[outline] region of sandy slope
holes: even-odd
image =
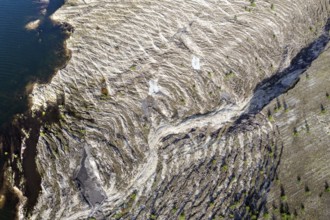
[[[32,219],[84,219],[89,216],[94,216],[98,219],[131,218],[146,219],[155,215],[162,219],[174,219],[178,216],[194,219],[206,219],[221,216],[250,216],[256,213],[246,211],[247,197],[252,210],[259,207],[259,193],[263,195],[275,172],[274,167],[278,161],[277,133],[267,118],[260,115],[245,129],[230,132],[226,130],[236,118],[242,114],[252,97],[253,90],[260,81],[287,67],[294,56],[319,35],[329,16],[329,2],[324,0],[273,0],[274,8],[269,1],[257,1],[255,7],[247,1],[91,1],[70,0],[52,17],[57,21],[70,23],[76,30],[66,45],[74,53],[67,67],[59,71],[50,84],[36,86],[31,96],[34,110],[44,109],[50,103],[61,101],[61,123],[42,126],[38,146],[38,166],[42,176],[42,191]],[[80,185],[84,198],[74,182],[78,170],[84,169],[87,177]]]

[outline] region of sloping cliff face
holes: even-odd
[[[280,164],[278,168],[278,173],[267,199],[268,213],[286,218],[294,215],[298,219],[329,219],[330,213],[329,207],[330,201],[330,189],[329,185],[330,181],[330,116],[330,99],[329,90],[330,80],[329,76],[330,70],[330,43],[325,50],[306,72],[302,75],[300,80],[293,89],[274,100],[263,110],[264,114],[271,114],[271,121],[278,129],[281,135],[276,139],[284,145]]]
[[[35,86],[31,98],[33,111],[43,111],[48,106],[59,105],[60,122],[41,126],[37,149],[37,166],[42,178],[42,191],[30,219],[84,219],[92,216],[98,219],[134,218],[141,219],[174,219],[178,218],[203,219],[223,217],[228,218],[252,218],[260,215],[268,189],[275,175],[283,146],[278,142],[279,132],[264,114],[257,114],[266,103],[262,102],[261,106],[251,110],[251,101],[255,102],[255,97],[265,100],[262,96],[255,96],[254,91],[258,84],[268,88],[262,81],[276,74],[292,74],[284,71],[301,50],[312,43],[322,34],[327,40],[328,34],[323,31],[330,13],[329,0],[290,0],[258,1],[181,1],[78,1],[69,0],[53,17],[57,21],[70,23],[76,30],[66,44],[72,52],[72,58],[67,67],[59,71],[49,84]],[[255,117],[237,120],[243,115],[252,112]],[[288,79],[284,84],[288,88],[296,81]],[[319,53],[323,49],[315,47],[310,52]]]

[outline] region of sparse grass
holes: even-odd
[[[65,114],[61,113],[60,114],[60,118],[61,120],[65,120]]]
[[[275,6],[272,2],[271,6],[271,10],[274,10],[275,8]]]
[[[239,205],[239,202],[237,201],[232,205],[230,207],[231,211],[232,210],[236,209]]]
[[[270,109],[269,108],[267,112],[268,120],[272,122],[274,121],[274,119],[272,113]]]
[[[276,113],[282,110],[283,109],[282,106],[276,106],[274,109],[275,114]]]
[[[67,4],[72,7],[74,6],[78,6],[79,5],[78,2],[74,1],[69,1]]]
[[[84,129],[80,129],[79,132],[83,135],[84,135],[88,132]]]
[[[123,217],[124,214],[121,212],[117,213],[114,215],[115,220],[116,219],[119,219]]]
[[[286,213],[282,213],[281,215],[281,219],[285,220],[289,220],[293,218],[292,217],[290,214]]]
[[[151,214],[149,218],[151,219],[149,220],[154,220],[158,217],[154,214]]]
[[[221,168],[221,169],[223,172],[227,172],[228,170],[228,165],[224,164]]]
[[[274,117],[271,115],[269,115],[268,118],[269,121],[274,122]]]
[[[132,195],[130,197],[131,200],[136,200],[136,195],[137,197],[136,193],[132,193]]]
[[[231,71],[227,73],[226,72],[225,77],[226,79],[230,79],[234,77],[235,75],[236,74],[232,71]]]
[[[296,137],[299,135],[297,128],[294,128],[293,131],[293,136]]]
[[[284,201],[282,202],[287,201],[287,197],[288,196],[284,195],[282,196],[281,197],[281,201]]]
[[[250,6],[252,7],[256,7],[256,3],[255,0],[250,0]]]
[[[186,214],[182,213],[180,214],[178,219],[181,220],[185,220],[186,218],[185,219],[185,215]]]
[[[136,71],[137,66],[136,65],[132,65],[132,67],[131,65],[129,69],[132,71]]]
[[[265,214],[264,212],[263,218],[265,219],[269,219],[270,218],[270,214],[266,212]]]

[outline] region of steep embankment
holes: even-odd
[[[303,75],[300,80],[294,88],[273,101],[263,110],[264,114],[268,114],[271,122],[278,130],[281,135],[278,141],[282,143],[284,148],[276,180],[271,189],[268,200],[269,213],[272,213],[277,216],[295,216],[299,219],[317,219],[324,220],[329,219],[330,213],[329,207],[330,201],[330,189],[329,185],[330,181],[330,119],[329,115],[330,107],[330,81],[329,77],[330,71],[330,43],[327,48]]]
[[[75,32],[68,41],[68,48],[72,50],[72,59],[66,68],[59,71],[50,84],[36,86],[31,97],[34,110],[41,110],[51,103],[59,105],[60,123],[42,125],[37,148],[37,164],[42,177],[42,190],[33,214],[33,219],[83,219],[89,216],[100,218],[122,218],[136,217],[140,219],[154,218],[167,219],[183,218],[204,219],[221,216],[238,218],[258,216],[280,159],[281,147],[278,141],[279,133],[262,113],[252,119],[240,120],[239,124],[232,125],[250,106],[255,87],[265,79],[283,71],[300,51],[320,36],[329,16],[329,2],[325,0],[307,0],[291,1],[287,0],[261,1],[193,1],[185,2],[163,1],[140,1],[117,3],[110,0],[102,1],[77,1],[69,0],[63,8],[54,15],[54,19],[67,22],[74,26]]]

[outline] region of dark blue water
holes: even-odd
[[[43,2],[36,0],[0,0],[0,124],[9,120],[14,114],[24,112],[27,107],[27,102],[26,85],[30,82],[39,81],[43,82],[47,81],[54,71],[56,66],[60,66],[63,61],[63,54],[60,53],[63,46],[63,36],[61,36],[59,27],[50,23],[47,19],[48,15],[53,12],[62,4],[64,0],[51,0],[48,5],[47,0],[39,0]],[[38,29],[33,31],[29,31],[24,28],[27,23],[36,19],[40,19],[44,21]]]
[[[9,136],[9,139],[16,139],[6,132],[5,125],[11,122],[14,115],[28,112],[28,101],[29,85],[35,82],[44,83],[50,80],[56,70],[64,66],[69,58],[69,53],[65,50],[64,41],[68,36],[68,34],[62,25],[55,24],[48,17],[59,8],[64,2],[64,0],[27,0],[0,0],[0,143],[3,139],[2,136]],[[4,169],[9,166],[6,162],[11,152],[12,146],[0,146],[0,186],[0,196],[5,195],[5,202],[0,205],[0,219],[16,219],[16,207],[18,200],[9,187],[6,187],[5,178],[3,173]],[[35,188],[32,179],[28,180],[30,183],[25,192],[25,196],[29,197],[28,208],[32,208],[36,201],[40,188],[40,178],[36,177]],[[26,30],[26,24],[37,19],[41,19],[41,24],[36,30]],[[36,169],[30,165],[29,169]],[[34,160],[34,158],[29,158],[29,160]],[[5,155],[5,147],[7,152]],[[25,164],[30,164],[26,161]]]

